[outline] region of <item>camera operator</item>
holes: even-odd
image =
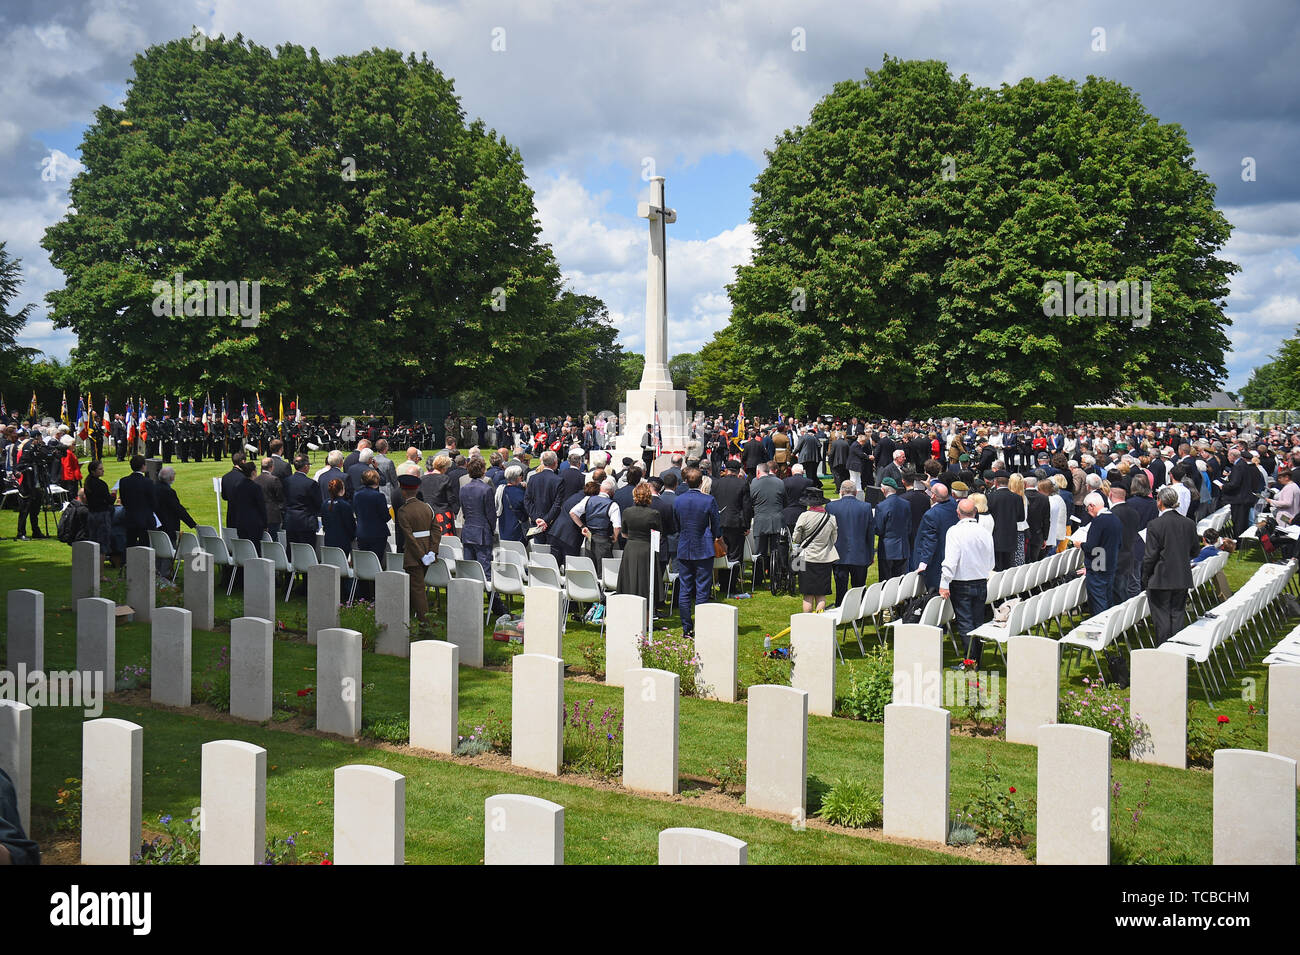
[[[18,442],[14,456],[14,475],[19,492],[17,540],[24,541],[29,539],[26,533],[26,527],[29,520],[31,525],[31,539],[41,539],[47,536],[40,532],[38,520],[44,495],[44,482],[49,471],[51,459],[46,445],[34,428]]]

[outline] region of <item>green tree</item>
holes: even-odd
[[[736,345],[736,325],[732,323],[720,330],[700,349],[698,368],[687,389],[692,402],[698,407],[726,414],[735,414],[741,402],[745,402],[747,414],[761,414],[767,403],[763,399],[762,387],[766,384],[776,384],[753,374],[745,361],[744,351]]]
[[[1300,410],[1300,335],[1283,341],[1276,357],[1253,370],[1249,381],[1241,390],[1240,399],[1248,408],[1259,409]]]
[[[667,368],[675,389],[689,392],[693,381],[698,374],[701,366],[699,353],[680,353],[669,359]]]
[[[622,400],[626,391],[638,389],[644,370],[645,361],[644,354],[631,352],[621,355],[620,384],[618,399]]]
[[[20,370],[28,365],[33,357],[38,354],[37,350],[18,345],[17,338],[34,308],[34,303],[29,303],[11,312],[10,307],[17,297],[22,284],[21,261],[8,255],[5,242],[0,241],[0,386],[12,387],[26,384],[26,380],[19,375]]]
[[[1128,88],[1091,77],[1082,86],[1056,77],[988,90],[951,77],[944,63],[887,60],[864,81],[840,83],[813,109],[808,125],[781,135],[754,187],[752,211],[759,247],[730,287],[736,343],[749,365],[784,383],[795,402],[813,410],[843,402],[896,414],[936,401],[994,400],[1018,410],[1040,402],[1061,410],[1102,397],[1177,402],[1206,396],[1224,374],[1227,278],[1237,267],[1216,257],[1231,228],[1213,205],[1214,187],[1195,167],[1182,127],[1156,121]],[[1150,281],[1150,325],[1078,311],[1054,318],[1044,314],[1046,282],[1066,280],[1068,273],[1089,281]]]
[[[292,44],[269,50],[238,38],[209,40],[200,52],[183,39],[152,47],[135,58],[123,108],[100,107],[81,147],[86,171],[71,184],[72,212],[48,230],[43,243],[66,277],[65,288],[49,296],[55,323],[79,334],[75,365],[86,383],[108,382],[174,391],[241,389],[294,390],[310,406],[374,394],[377,375],[394,398],[432,388],[447,396],[473,387],[500,401],[514,398],[547,374],[534,361],[537,343],[563,328],[559,269],[541,234],[519,152],[480,121],[467,122],[450,81],[426,59],[378,49],[329,61]],[[189,280],[260,281],[260,319],[254,328],[241,316],[155,315],[156,283],[179,273]]]

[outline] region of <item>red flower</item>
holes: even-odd
[[[312,692],[312,688],[308,688],[297,691],[297,697],[304,697],[308,695]]]
[[[1013,795],[1016,791],[1016,789],[1014,786],[1010,787],[1009,788],[1009,792]]]
[[[1219,715],[1216,721],[1220,724],[1226,724],[1230,722],[1229,717],[1225,715]]]
[[[332,861],[328,859],[324,859],[319,865],[326,866],[333,865]]]
[[[963,665],[970,666],[974,666],[976,663],[976,661],[972,659],[963,659]]]

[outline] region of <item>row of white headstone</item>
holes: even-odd
[[[92,865],[124,865],[132,862],[142,845],[143,727],[125,720],[102,718],[83,722],[81,830],[81,862]],[[266,844],[266,749],[239,740],[219,740],[202,744],[200,804],[189,823],[199,832],[200,865],[249,865],[263,862]],[[406,777],[391,770],[373,765],[346,765],[334,771],[333,864],[398,865],[405,863]],[[500,794],[486,799],[484,826],[485,863],[490,864],[562,864],[564,860],[564,807],[528,795]],[[739,840],[708,830],[679,828],[659,833],[659,864],[746,864],[747,844]],[[19,711],[0,706],[0,730]],[[30,743],[30,725],[27,721],[26,738]],[[0,731],[0,744],[8,737]]]
[[[1136,761],[1186,768],[1188,696],[1188,663],[1183,656],[1140,648],[1131,653],[1130,716],[1146,725],[1147,735],[1134,744],[1130,757]],[[1014,636],[1007,641],[1006,714],[1006,737],[1009,742],[1037,745],[1041,726],[1058,722],[1061,703],[1059,685],[1061,644],[1056,640],[1033,636]],[[893,702],[941,706],[945,674],[942,667],[942,630],[921,624],[895,626],[894,679]],[[1268,679],[1268,752],[1300,762],[1300,664],[1271,664]]]

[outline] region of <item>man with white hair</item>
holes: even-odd
[[[1196,553],[1198,546],[1195,523],[1178,512],[1179,498],[1174,488],[1165,487],[1157,495],[1158,516],[1147,527],[1146,550],[1141,565],[1141,585],[1146,590],[1156,645],[1162,644],[1185,626],[1185,612],[1187,597],[1193,583],[1189,560]]]
[[[961,637],[967,640],[964,659],[973,660],[978,668],[982,650],[980,638],[971,635],[983,622],[983,611],[987,596],[987,584],[995,563],[992,533],[978,522],[976,504],[967,498],[956,504],[957,522],[946,531],[939,587],[939,595],[951,601],[956,628]],[[964,669],[964,664],[958,664],[957,669]]]
[[[611,555],[621,529],[621,510],[613,498],[617,482],[608,477],[601,483],[599,493],[580,500],[569,510],[569,516],[588,540],[598,576],[602,573],[602,561]]]
[[[349,500],[364,486],[362,475],[367,471],[372,469],[371,464],[375,452],[368,446],[359,451],[357,461],[345,470],[345,483],[346,495]]]
[[[328,452],[326,460],[326,466],[317,472],[314,476],[320,486],[323,503],[329,502],[330,498],[328,489],[330,481],[337,479],[341,481],[346,485],[346,479],[342,467],[344,459],[343,453],[338,449]]]
[[[1084,506],[1090,517],[1086,539],[1074,538],[1075,545],[1083,548],[1084,555],[1082,572],[1086,574],[1085,581],[1091,613],[1095,615],[1111,607],[1113,584],[1118,564],[1123,532],[1121,522],[1108,508],[1102,495],[1094,491],[1085,496]]]
[[[526,485],[525,504],[529,519],[539,530],[535,537],[536,543],[548,543],[546,529],[557,520],[563,499],[561,495],[562,482],[557,472],[558,458],[555,452],[548,449],[541,453],[541,468],[531,476]]]

